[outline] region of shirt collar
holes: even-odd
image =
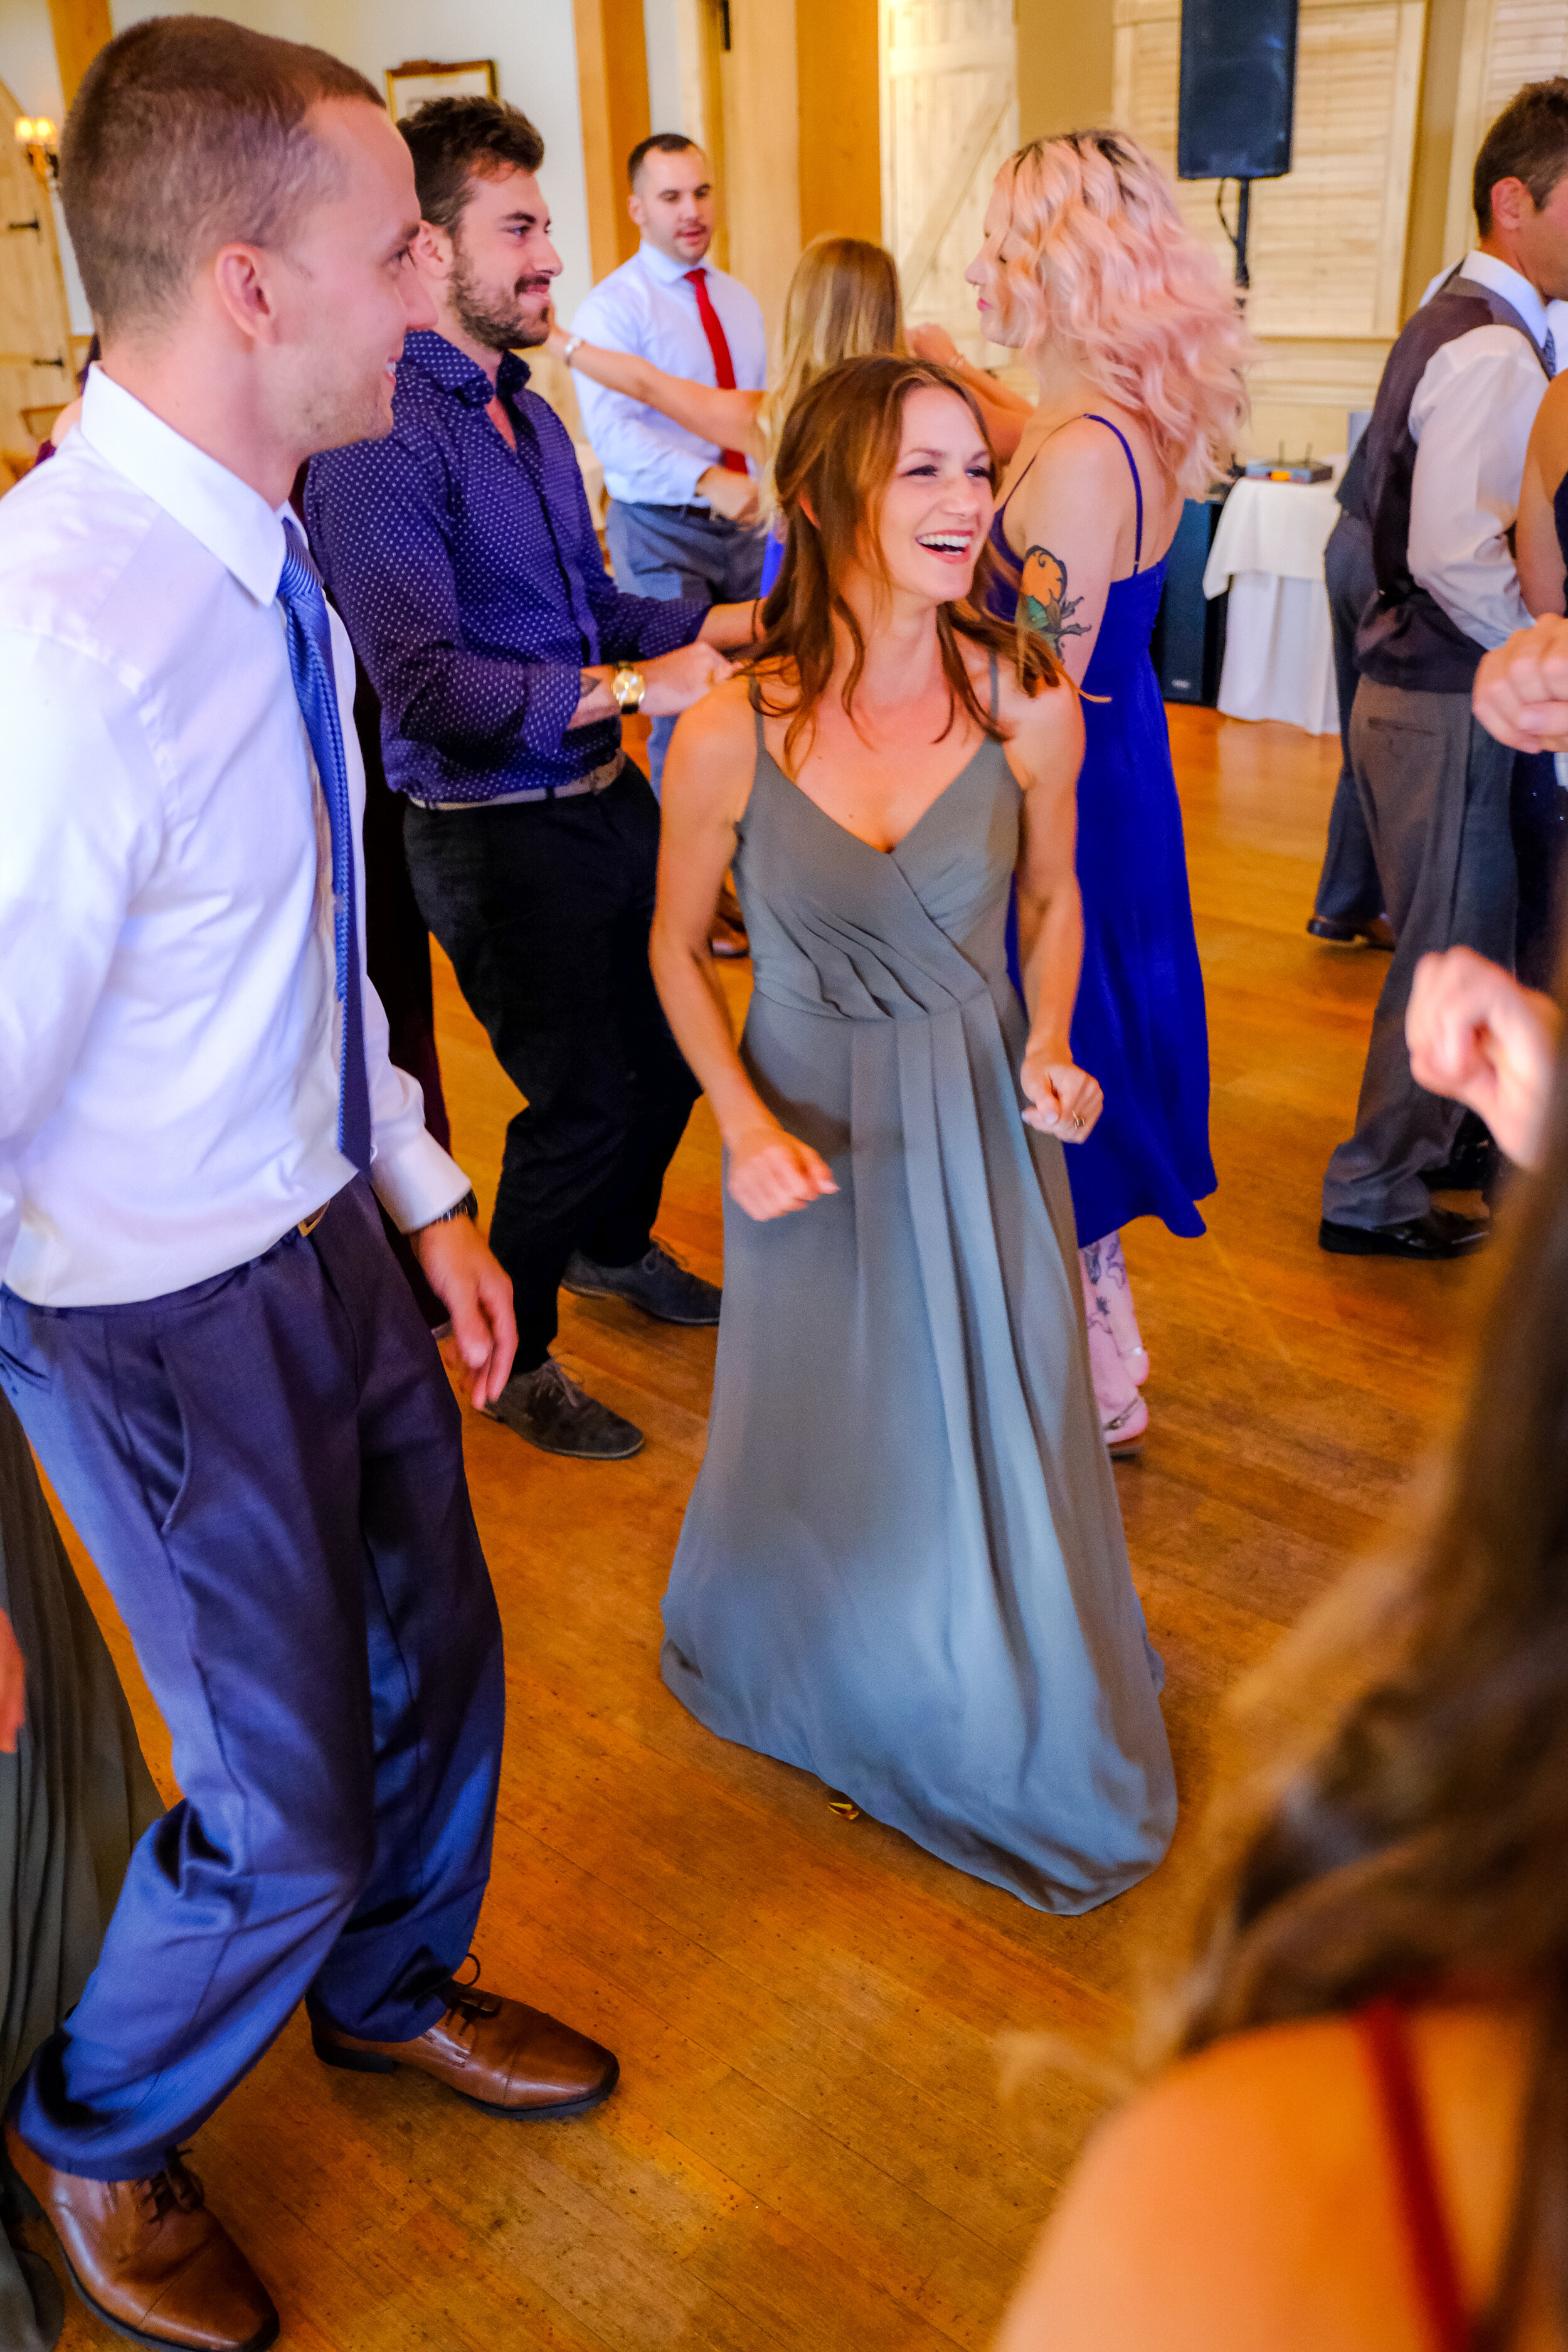
[[[84,438],[112,468],[131,481],[221,562],[258,604],[270,604],[276,595],[285,554],[283,523],[287,504],[275,509],[237,475],[190,442],[93,363],[85,387],[80,428]]]
[[[471,407],[487,407],[497,390],[513,397],[530,382],[530,367],[513,352],[502,353],[497,384],[493,386],[485,370],[435,331],[413,331],[405,337],[404,363],[411,362],[440,387]]]
[[[688,264],[678,258],[672,258],[644,240],[639,247],[639,260],[647,271],[659,283],[671,287],[685,280],[691,268],[702,268],[710,278],[715,275],[710,259],[705,258],[701,264]]]
[[[1484,286],[1509,302],[1520,316],[1537,344],[1544,344],[1550,325],[1545,305],[1535,288],[1523,276],[1495,257],[1472,250],[1461,265],[1460,276]]]

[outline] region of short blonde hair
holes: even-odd
[[[1187,493],[1200,493],[1227,463],[1247,405],[1244,373],[1256,350],[1216,258],[1186,229],[1164,172],[1143,146],[1121,131],[1092,131],[1031,142],[1003,165],[997,184],[1010,199],[1013,231],[1023,250],[1001,266],[1007,294],[1029,325],[1026,349],[1049,340],[1060,344],[1106,396],[1142,417],[1165,475]]]

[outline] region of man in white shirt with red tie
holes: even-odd
[[[629,211],[642,236],[638,253],[602,280],[574,317],[572,332],[596,345],[641,356],[669,374],[713,385],[761,391],[767,381],[766,335],[760,306],[742,284],[706,261],[715,228],[715,195],[704,152],[682,134],[658,133],[637,145],[628,160]],[[587,434],[604,470],[611,502],[606,531],[616,582],[627,593],[721,603],[743,602],[758,593],[766,537],[757,521],[756,486],[744,456],[703,442],[658,411],[579,378],[575,386]],[[651,778],[657,793],[673,719],[654,720],[649,749]]]

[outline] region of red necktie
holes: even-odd
[[[705,269],[700,267],[685,273],[686,279],[694,287],[699,312],[713,359],[717,385],[724,389],[735,389],[735,379],[731,357],[723,328],[707,289]],[[721,453],[722,466],[730,470],[744,473],[748,470],[746,458],[735,449],[724,448]]]

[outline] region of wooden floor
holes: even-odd
[[[277,2294],[288,2345],[327,2352],[615,2347],[616,2352],[900,2352],[984,2345],[1095,2105],[1071,2080],[1047,2079],[1010,2104],[999,2096],[998,2038],[1041,2027],[1096,2047],[1123,2033],[1143,1971],[1180,1919],[1221,1694],[1377,1530],[1451,1409],[1483,1273],[1325,1258],[1314,1245],[1322,1165],[1348,1123],[1384,958],[1315,946],[1303,936],[1337,760],[1337,742],[1181,709],[1172,713],[1212,1025],[1216,1193],[1201,1243],[1135,1227],[1126,1245],[1153,1365],[1146,1456],[1118,1473],[1135,1573],[1169,1674],[1165,1707],[1184,1808],[1175,1848],[1152,1881],[1083,1920],[1054,1920],[962,1875],[873,1822],[840,1821],[810,1778],[716,1741],[686,1716],[658,1678],[658,1601],[703,1439],[713,1337],[655,1328],[612,1306],[566,1302],[561,1354],[601,1395],[646,1427],[647,1448],[630,1465],[590,1468],[543,1458],[496,1424],[468,1418],[468,1474],[507,1626],[510,1710],[493,1884],[478,1939],[486,1978],[568,2018],[620,2051],[624,2086],[597,2116],[559,2127],[487,2121],[418,2079],[362,2079],[320,2069],[299,2018],[200,2137],[196,2168]],[[458,1153],[488,1205],[512,1098],[444,970],[439,980],[442,1055]],[[716,1137],[704,1106],[671,1175],[661,1233],[704,1274],[721,1272]],[[166,1787],[167,1745],[98,1584],[87,1572]],[[66,2346],[111,2342],[73,2306]]]

